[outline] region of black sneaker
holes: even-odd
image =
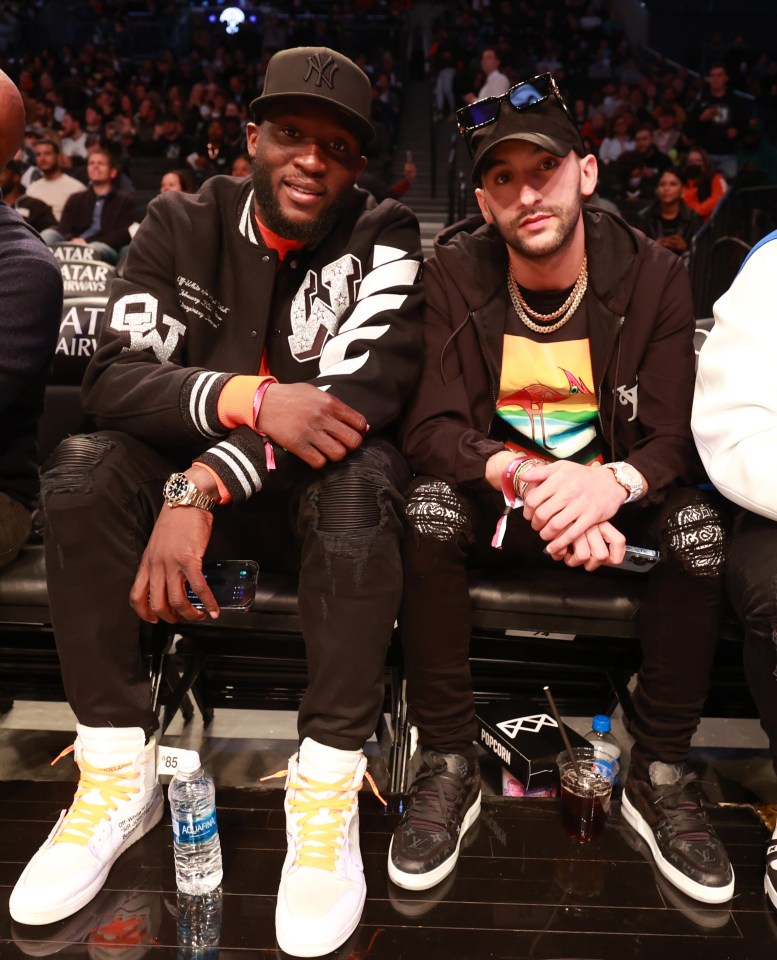
[[[388,860],[388,873],[391,880],[400,887],[411,890],[427,890],[443,880],[455,868],[462,838],[479,816],[481,801],[479,765],[476,760],[469,762],[463,755],[445,754],[421,747],[421,766],[410,788],[406,810],[392,837]]]
[[[700,801],[696,774],[687,771],[685,765],[654,762],[649,767],[649,781],[630,776],[622,797],[622,815],[648,844],[658,868],[666,879],[689,897],[707,903],[724,903],[732,897],[734,889],[734,874],[724,847],[709,821]]]
[[[773,906],[777,909],[777,828],[772,835],[767,845],[766,862],[766,870],[764,882],[764,889]]]

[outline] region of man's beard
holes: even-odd
[[[499,228],[500,233],[507,244],[520,255],[530,260],[542,260],[553,256],[562,250],[572,242],[580,215],[581,205],[578,201],[574,208],[570,207],[562,209],[557,208],[542,212],[546,212],[556,216],[558,224],[551,236],[543,238],[541,242],[532,242],[533,237],[523,238],[519,233],[517,227],[520,222],[528,216],[534,216],[541,211],[524,212],[514,219],[505,229]],[[516,229],[511,229],[514,224]]]
[[[262,223],[275,234],[287,240],[301,242],[309,246],[315,246],[328,235],[335,225],[349,202],[351,191],[346,189],[316,219],[300,222],[289,219],[283,212],[272,184],[269,170],[254,158],[251,164],[251,176],[256,202]]]

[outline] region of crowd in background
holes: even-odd
[[[409,0],[349,0],[335,4],[295,3],[264,11],[231,38],[212,13],[180,0],[94,0],[88,3],[32,6],[8,0],[0,5],[0,63],[21,88],[29,111],[26,144],[12,165],[19,190],[35,195],[35,181],[47,176],[38,163],[39,144],[54,144],[57,167],[86,187],[89,152],[108,149],[116,164],[115,187],[135,193],[138,219],[148,199],[163,188],[193,190],[216,173],[246,174],[250,168],[244,145],[249,102],[261,88],[267,61],[275,50],[309,43],[330,45],[353,57],[372,78],[373,118],[378,134],[364,180],[375,193],[390,193],[395,176],[395,153],[407,81],[426,74],[433,80],[435,117],[445,119],[464,103],[542,72],[552,72],[572,109],[585,142],[600,162],[599,195],[663,242],[662,230],[679,216],[684,234],[709,218],[719,199],[729,187],[777,184],[777,56],[750,48],[739,38],[711,37],[694,71],[633,47],[605,0],[518,0],[465,0],[427,8],[431,13],[422,32]],[[145,56],[138,53],[143,37],[151,44],[153,24],[168,34],[170,46]],[[73,42],[41,45],[55,27]],[[68,7],[67,27],[53,16]]]
[[[598,197],[613,202],[627,219],[679,253],[687,251],[687,241],[665,240],[666,221],[678,219],[677,232],[688,237],[709,217],[727,188],[777,185],[777,56],[749,47],[741,37],[712,36],[703,45],[699,35],[691,39],[685,66],[662,58],[653,51],[632,47],[622,24],[603,1],[561,0],[540,5],[523,0],[518,3],[461,3],[448,6],[436,21],[429,60],[435,79],[435,112],[443,118],[476,95],[502,92],[518,81],[550,71],[574,114],[584,142],[599,161]],[[667,218],[667,196],[671,195],[674,216]]]

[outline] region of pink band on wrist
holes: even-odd
[[[264,438],[264,445],[267,469],[273,471],[276,467],[274,457],[274,451],[272,443],[265,433],[258,429],[257,423],[263,400],[267,389],[273,384],[278,382],[276,378],[272,377],[268,377],[260,385],[257,389],[253,401],[253,428],[255,432]]]
[[[507,518],[512,510],[521,505],[522,501],[517,496],[514,483],[515,474],[522,464],[531,458],[522,455],[509,462],[503,471],[501,479],[501,488],[505,503],[505,509],[497,524],[491,543],[492,548],[501,549],[506,529]]]

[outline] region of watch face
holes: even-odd
[[[181,474],[175,474],[167,480],[164,489],[164,495],[168,502],[172,503],[176,503],[184,497],[189,487],[189,482],[185,475]]]
[[[623,478],[632,488],[641,490],[642,484],[640,476],[637,470],[629,464],[624,464],[621,470]]]

